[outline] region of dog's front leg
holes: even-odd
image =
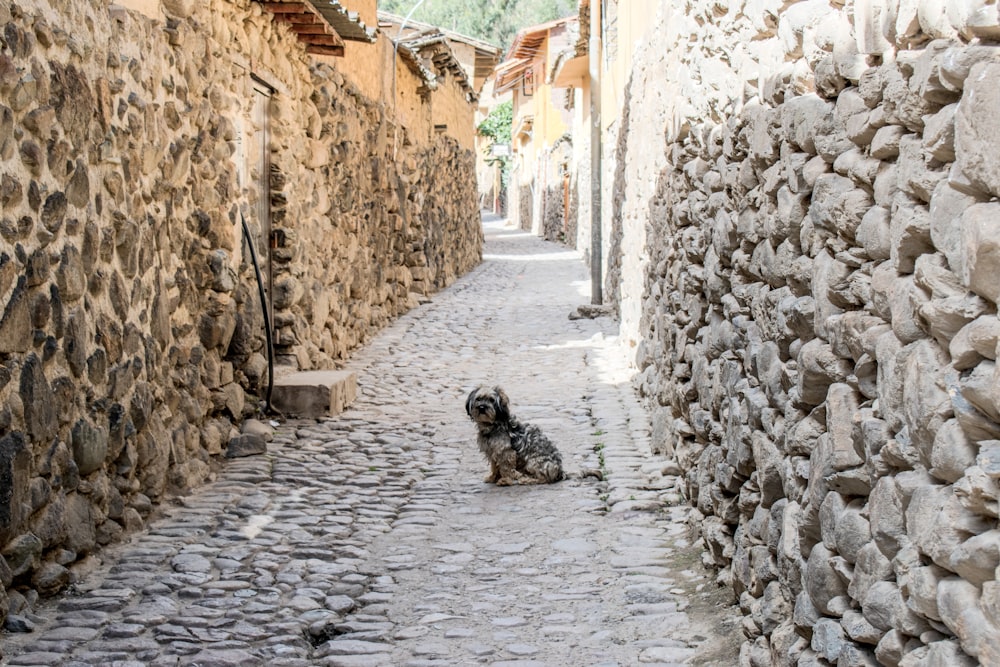
[[[498,468],[492,460],[490,463],[491,472],[483,479],[487,483],[496,483],[500,477],[500,472]]]
[[[516,468],[517,459],[516,454],[513,450],[508,450],[499,454],[492,463],[492,467],[496,470],[497,477],[495,481],[496,485],[503,486],[517,484],[520,476]]]

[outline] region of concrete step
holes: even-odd
[[[317,419],[337,415],[357,398],[357,374],[353,371],[319,370],[292,373],[275,377],[271,399],[272,406],[286,416],[311,419]]]

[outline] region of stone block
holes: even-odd
[[[945,421],[953,415],[952,404],[948,393],[945,388],[943,369],[947,363],[946,355],[936,343],[928,339],[924,339],[905,348],[901,355],[905,357],[904,367],[903,400],[903,419],[913,443],[918,451],[930,452],[935,435]]]
[[[960,331],[974,320],[985,313],[993,313],[995,306],[975,294],[969,293],[965,295],[931,300],[923,304],[919,310],[919,314],[927,324],[929,332],[943,348],[950,349],[951,343]]]
[[[1000,343],[1000,318],[993,314],[981,316],[966,325],[956,333],[950,343],[949,348],[953,366],[960,371],[973,367],[983,358],[995,360],[998,343]]]
[[[897,177],[900,190],[924,203],[929,202],[936,186],[948,177],[948,172],[940,168],[937,164],[924,149],[922,139],[916,134],[904,135],[900,140]]]
[[[4,435],[0,440],[0,544],[5,544],[17,534],[30,512],[29,478],[31,471],[31,453],[22,434],[14,432]]]
[[[942,620],[947,627],[958,637],[965,652],[980,659],[980,664],[995,664],[1000,656],[1000,628],[985,616],[980,605],[981,590],[973,584],[958,577],[947,577],[939,583],[937,600]]]
[[[805,589],[809,598],[816,609],[825,614],[831,613],[830,604],[834,598],[846,595],[847,589],[847,584],[833,566],[834,553],[821,544],[815,544],[807,561],[804,576]]]
[[[903,546],[909,544],[904,513],[904,499],[898,483],[893,477],[883,477],[877,481],[869,498],[869,519],[874,541],[886,559],[894,557]]]
[[[890,255],[893,265],[900,274],[913,273],[916,260],[920,255],[934,251],[930,234],[930,219],[927,207],[904,196],[899,196],[894,202],[890,222]]]
[[[968,468],[976,464],[977,447],[970,442],[957,419],[950,419],[944,422],[934,438],[929,459],[929,472],[937,478],[947,482],[955,482],[963,476]]]
[[[848,593],[851,598],[857,600],[862,598],[865,592],[877,581],[889,581],[895,578],[891,562],[880,550],[873,540],[858,549],[854,563],[853,576],[848,587]]]
[[[873,136],[870,146],[869,154],[874,158],[882,160],[886,160],[894,158],[899,155],[900,143],[901,138],[907,133],[905,128],[898,125],[888,125],[878,129]]]
[[[799,354],[798,364],[799,368],[798,381],[799,394],[802,401],[809,405],[818,405],[826,400],[828,388],[834,383],[843,381],[851,373],[852,367],[848,361],[836,356],[829,344],[825,343],[820,339],[815,339],[802,347]]]
[[[996,223],[1000,210],[1000,203],[991,202],[972,205],[963,211],[959,222],[961,238],[960,252],[961,258],[958,274],[968,288],[995,303],[1000,301],[1000,282],[995,277],[1000,274],[1000,227]]]
[[[856,233],[856,240],[865,251],[870,259],[877,260],[889,259],[891,255],[892,241],[889,210],[880,206],[874,206],[868,210],[862,218]]]
[[[954,488],[956,495],[963,507],[971,511],[987,517],[997,518],[1000,514],[1000,487],[994,477],[989,474],[980,466],[972,466],[966,470],[964,476],[955,483]]]
[[[289,374],[275,378],[272,396],[272,404],[277,411],[289,416],[316,419],[340,414],[357,397],[357,374],[352,371],[329,371],[308,371]]]
[[[1000,62],[978,62],[970,68],[968,76],[964,83],[965,91],[957,112],[955,124],[955,144],[956,156],[955,167],[972,186],[993,196],[1000,196],[1000,163],[995,158],[1000,152],[1000,125],[996,121],[997,110],[1000,106],[1000,87],[996,83],[1000,78]]]
[[[991,528],[988,521],[981,516],[969,511],[962,506],[951,487],[932,485],[922,485],[915,489],[905,512],[907,533],[921,552],[932,559],[936,565],[950,569],[952,553],[964,542],[972,536],[985,532]]]
[[[1000,47],[989,45],[964,45],[960,46],[953,46],[944,52],[939,67],[939,78],[943,85],[955,91],[962,91],[973,66],[981,62],[987,63],[1000,59]]]
[[[996,567],[1000,566],[1000,530],[994,529],[971,537],[956,548],[950,556],[949,569],[961,576],[966,580],[980,586],[987,581],[995,580]]]
[[[227,458],[239,458],[266,453],[267,449],[267,442],[263,435],[255,433],[247,433],[236,436],[230,439],[225,454]]]

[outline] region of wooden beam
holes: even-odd
[[[327,25],[323,24],[295,24],[293,28],[297,34],[301,35],[322,34],[331,34],[331,31]]]
[[[314,14],[301,14],[281,13],[274,16],[275,20],[279,20],[289,24],[304,25],[324,24],[326,22],[321,18]]]
[[[344,56],[344,46],[332,46],[312,45],[308,45],[305,52],[316,55],[322,55],[340,57]]]
[[[311,45],[321,45],[341,47],[341,49],[344,45],[340,38],[333,35],[324,34],[322,35],[299,35],[299,39],[304,43]]]
[[[315,10],[309,5],[302,2],[264,2],[263,5],[267,10],[277,14],[289,13],[294,14],[311,13]]]

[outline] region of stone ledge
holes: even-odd
[[[357,398],[357,374],[353,371],[322,370],[297,372],[275,378],[271,399],[272,407],[287,416],[314,419],[337,415]]]

